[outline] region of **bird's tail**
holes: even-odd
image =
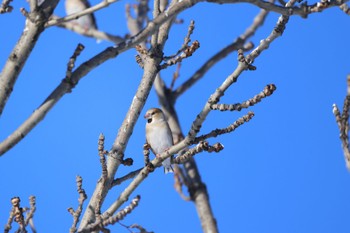
[[[169,173],[173,173],[174,171],[171,165],[171,159],[170,157],[168,158],[162,162],[162,164],[164,167],[164,172],[165,174]]]

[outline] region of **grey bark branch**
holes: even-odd
[[[103,1],[99,3],[80,12],[76,13],[60,18],[59,17],[51,18],[45,25],[45,27],[48,27],[56,25],[73,20],[83,16],[86,15],[90,14],[99,10],[107,7],[111,4],[116,2],[119,0],[103,0]]]
[[[77,33],[85,36],[94,38],[98,40],[103,40],[110,41],[116,44],[120,43],[124,40],[122,37],[114,35],[98,30],[91,28],[88,30],[87,30],[78,24],[70,22],[65,22],[58,25],[56,26],[70,30]],[[58,18],[57,16],[53,16],[50,18]]]
[[[44,29],[44,25],[51,14],[53,10],[56,6],[59,0],[48,0],[49,5],[45,8],[40,8],[40,11],[29,12],[30,19],[26,19],[26,24],[22,34],[7,60],[0,75],[0,117],[2,113],[7,101],[11,94],[14,87],[16,81],[24,66],[40,35]],[[31,19],[38,19],[38,20],[32,22]]]
[[[347,80],[347,94],[344,101],[343,105],[343,109],[342,114],[340,111],[337,105],[333,103],[333,113],[335,117],[340,133],[339,137],[341,142],[345,160],[346,166],[349,172],[350,170],[350,156],[349,135],[349,122],[350,102],[350,75],[348,75]]]
[[[116,51],[112,49],[108,48],[107,49],[86,62],[80,65],[72,74],[68,82],[65,78],[48,97],[31,115],[23,124],[13,132],[10,136],[0,143],[0,156],[2,155],[10,149],[26,136],[37,124],[43,120],[46,115],[52,108],[65,94],[70,93],[77,83],[92,70],[98,66],[105,61],[117,55]]]

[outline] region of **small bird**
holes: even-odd
[[[66,14],[69,15],[80,12],[90,7],[90,2],[89,4],[88,0],[66,0],[65,2],[65,6]],[[82,27],[87,31],[90,29],[97,29],[97,27],[95,18],[93,14],[90,14],[79,17],[78,19],[71,21],[73,22],[80,25]]]
[[[152,152],[157,156],[159,155],[171,147],[173,143],[172,133],[163,113],[161,109],[155,108],[150,108],[146,113],[144,117],[147,120],[146,125],[146,141],[150,147]],[[166,174],[173,171],[171,164],[171,159],[170,157],[161,162],[164,167],[164,173]]]

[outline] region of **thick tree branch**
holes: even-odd
[[[40,107],[36,109],[28,119],[6,139],[0,143],[0,156],[10,149],[27,135],[46,115],[59,100],[67,93],[71,93],[72,89],[76,86],[80,79],[87,75],[90,71],[101,64],[101,63],[110,58],[117,55],[113,49],[107,47],[107,49],[86,62],[80,65],[71,75],[69,79],[65,78],[62,81],[56,88],[40,106]]]
[[[56,6],[59,0],[46,0],[51,4],[41,11],[35,11],[29,13],[29,18],[27,18],[25,27],[21,36],[11,53],[7,61],[0,74],[0,117],[2,113],[8,99],[11,94],[14,87],[16,81],[24,66],[40,35],[44,29],[44,25],[49,17]],[[36,19],[36,21],[31,22],[33,21],[29,19]]]

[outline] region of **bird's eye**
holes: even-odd
[[[157,112],[152,112],[151,115],[153,115]]]
[[[146,120],[148,121],[146,122],[151,123],[152,122],[152,118],[150,118]]]

